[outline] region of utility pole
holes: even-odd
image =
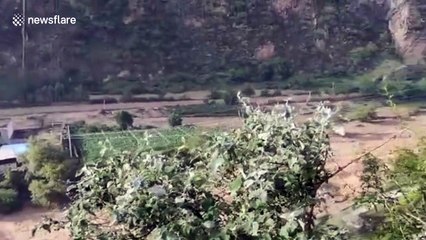
[[[67,129],[68,143],[70,157],[73,157],[72,144],[70,129],[69,125],[67,125]]]
[[[26,0],[22,0],[22,5],[23,17],[24,21],[22,27],[22,75],[25,76],[26,72],[26,57],[25,53],[26,47]]]

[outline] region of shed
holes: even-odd
[[[24,119],[14,119],[8,122],[6,127],[0,129],[0,144],[6,144],[25,143],[29,137],[35,135],[42,129],[43,125],[40,121],[36,120]]]
[[[16,168],[20,165],[20,161],[19,159],[20,155],[26,152],[28,147],[27,144],[11,144],[9,145],[4,145],[0,147],[0,175],[3,175],[8,169],[12,169]]]

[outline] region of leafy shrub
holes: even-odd
[[[269,91],[265,89],[263,90],[261,90],[260,95],[262,97],[269,97],[270,95]]]
[[[0,188],[8,188],[13,189],[17,191],[20,199],[27,199],[30,195],[29,191],[28,190],[28,183],[26,180],[26,171],[19,169],[15,170],[12,170],[6,171],[4,175],[4,179],[0,184]]]
[[[275,92],[272,93],[272,96],[281,96],[282,94],[281,90],[277,89],[273,91]]]
[[[237,105],[238,103],[238,99],[237,92],[233,90],[228,90],[224,92],[222,96],[223,99],[225,104],[228,105]]]
[[[423,138],[418,147],[418,151],[414,151],[410,149],[402,149],[398,151],[393,163],[392,168],[388,168],[380,163],[383,161],[370,154],[363,162],[364,166],[363,174],[361,179],[363,180],[362,196],[357,203],[375,209],[379,209],[379,212],[384,219],[378,223],[377,230],[374,235],[375,239],[422,239],[426,237],[426,200],[424,196],[426,196],[426,174],[424,170],[426,166],[426,142]]]
[[[292,75],[292,71],[289,63],[287,63],[284,59],[280,58],[275,58],[273,59],[268,61],[260,64],[258,68],[258,72],[260,81],[281,81],[287,79]]]
[[[120,129],[119,127],[115,126],[109,126],[105,124],[86,124],[83,120],[82,122],[78,122],[73,124],[71,124],[70,129],[71,133],[78,133],[76,134],[83,133],[95,133],[104,132],[119,131]]]
[[[215,99],[213,100],[220,99],[222,98],[222,93],[218,90],[212,90],[209,96],[210,99]]]
[[[422,98],[426,96],[426,79],[422,79],[418,81],[387,81],[382,83],[381,86],[382,89],[386,88],[387,95],[391,95],[395,99],[402,99],[400,100],[409,99]]]
[[[294,76],[293,76],[288,80],[289,84],[291,87],[295,87],[307,89],[311,89],[316,86],[314,85],[317,83],[317,79],[313,78],[315,77],[308,74],[299,74]]]
[[[359,47],[354,49],[350,51],[350,56],[355,62],[359,62],[367,59],[372,57],[377,53],[379,49],[377,45],[371,42],[364,47]]]
[[[235,83],[241,83],[246,82],[249,80],[250,76],[250,72],[248,68],[246,67],[238,67],[240,68],[235,68],[229,69],[226,73],[228,80],[229,81]]]
[[[121,111],[116,114],[115,119],[117,123],[120,127],[123,130],[129,129],[128,128],[133,126],[133,117],[129,112],[125,111]]]
[[[365,94],[376,94],[379,92],[379,88],[377,82],[376,84],[375,79],[370,79],[369,77],[365,76],[366,77],[361,77],[355,82],[356,86],[357,87],[359,92]]]
[[[223,103],[219,103],[209,102],[208,104],[204,104],[188,105],[179,107],[178,111],[183,115],[187,116],[188,115],[194,117],[199,117],[220,116],[238,116],[238,106],[236,105],[226,105]]]
[[[11,213],[17,210],[21,207],[22,204],[18,196],[18,192],[14,189],[10,189],[0,188],[0,213],[6,214]]]
[[[241,91],[241,93],[245,96],[251,97],[252,96],[256,94],[255,89],[250,85],[246,85]]]
[[[229,133],[219,133],[203,136],[207,141],[201,145],[190,149],[184,146],[174,151],[158,153],[131,149],[125,152],[111,148],[107,148],[108,154],[102,155],[97,164],[87,166],[82,169],[82,178],[76,188],[75,200],[69,210],[70,229],[72,237],[78,239],[146,239],[156,234],[165,238],[203,239],[337,239],[339,233],[328,228],[315,225],[313,210],[318,202],[317,191],[330,175],[325,166],[330,154],[329,138],[326,133],[331,115],[330,110],[320,106],[314,118],[300,125],[293,119],[292,108],[285,106],[268,113],[255,109],[244,103],[246,116],[244,126]],[[96,221],[93,215],[102,214],[105,223],[92,224]],[[149,135],[145,141],[150,141]]]
[[[373,120],[377,118],[377,114],[376,111],[378,107],[376,104],[367,104],[363,105],[357,105],[350,110],[349,109],[349,113],[346,114],[346,118],[351,121],[354,121],[359,120],[357,121],[367,122]]]
[[[184,92],[189,89],[188,88],[188,87],[197,83],[198,79],[198,78],[191,74],[183,72],[176,72],[178,73],[173,73],[166,76],[162,79],[161,80],[161,88],[173,93],[180,93]]]
[[[183,118],[182,120],[182,115],[181,113],[177,111],[173,111],[169,116],[168,121],[170,126],[173,127],[177,126],[181,126],[182,124]]]
[[[74,159],[70,159],[66,152],[56,143],[55,139],[38,137],[36,138],[30,138],[28,152],[22,157],[27,170],[27,174],[30,180],[29,187],[31,194],[32,201],[43,206],[47,206],[53,203],[60,203],[67,199],[65,182],[69,179],[73,180],[79,165],[78,161]]]
[[[66,198],[66,185],[62,183],[53,181],[45,180],[32,180],[29,186],[29,190],[31,193],[31,199],[33,203],[37,205],[46,207],[56,203],[62,203]]]

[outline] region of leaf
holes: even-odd
[[[185,198],[181,197],[176,197],[175,199],[175,203],[178,204],[180,204],[185,202]]]
[[[251,179],[248,179],[250,180],[246,180],[244,183],[244,187],[247,189],[250,188],[250,187],[255,181]]]
[[[231,193],[235,193],[236,192],[241,188],[243,181],[242,183],[242,179],[240,175],[239,177],[238,177],[232,182],[231,182],[229,186]]]
[[[213,172],[217,172],[218,168],[222,166],[225,161],[223,157],[217,155],[217,157],[213,158],[211,159],[213,159],[210,165],[211,167],[211,171]]]
[[[203,223],[203,226],[208,229],[211,229],[215,227],[215,223],[212,221],[207,221]]]
[[[258,235],[259,225],[257,222],[253,222],[252,225],[252,233],[255,237],[256,236]]]
[[[288,239],[289,237],[288,231],[287,230],[285,226],[281,227],[280,230],[279,235],[285,239]]]

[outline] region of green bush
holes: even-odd
[[[36,205],[47,207],[59,203],[59,204],[63,202],[67,199],[65,194],[67,189],[65,184],[61,182],[58,182],[46,180],[32,180],[29,186],[29,190],[32,194],[31,193],[31,198],[32,202]]]
[[[15,169],[17,170],[12,170],[6,171],[4,175],[4,179],[0,184],[0,188],[9,188],[13,189],[17,191],[21,199],[29,198],[28,183],[26,179],[26,171],[21,169]]]
[[[281,90],[277,89],[273,91],[272,96],[281,96],[282,94]]]
[[[226,73],[228,80],[229,81],[235,83],[240,83],[247,82],[250,78],[250,72],[248,68],[246,67],[241,67],[239,68],[235,68],[229,69]]]
[[[359,77],[355,83],[356,87],[357,87],[359,92],[365,94],[376,94],[379,92],[379,88],[377,82],[376,84],[375,79],[372,79],[366,76],[362,77]]]
[[[282,81],[289,78],[293,73],[292,72],[290,64],[283,59],[281,58],[274,58],[274,59],[264,62],[259,65],[258,70],[259,80],[263,82],[266,81]]]
[[[350,51],[350,56],[356,63],[362,61],[363,61],[374,56],[378,51],[379,49],[377,45],[371,42],[364,47],[359,47],[354,49]]]
[[[251,97],[252,96],[256,94],[255,89],[250,85],[246,85],[241,91],[241,93],[245,96]]]
[[[118,125],[123,130],[127,130],[128,128],[133,126],[133,121],[134,123],[133,117],[129,112],[125,111],[120,111],[115,115],[115,119]]]
[[[426,96],[426,79],[422,79],[418,81],[398,81],[396,80],[383,82],[381,85],[382,89],[386,88],[387,93],[388,95],[392,95],[393,98],[398,99],[409,99],[422,98]]]
[[[182,116],[182,114],[181,113],[177,111],[173,111],[169,116],[168,121],[170,126],[172,127],[181,126],[183,121]]]
[[[312,76],[308,74],[297,74],[299,75],[292,76],[288,81],[290,86],[304,89],[312,89],[316,87],[315,84],[318,84],[318,79],[315,79],[314,76]]]
[[[367,122],[373,120],[377,118],[377,113],[376,111],[378,107],[376,104],[370,103],[368,104],[357,105],[353,107],[352,107],[346,115],[346,118],[351,121],[356,121]]]
[[[390,168],[382,163],[385,162],[370,154],[363,160],[364,168],[362,178],[362,185],[361,197],[357,204],[376,209],[383,218],[380,222],[377,222],[376,231],[371,239],[424,239],[426,236],[426,174],[425,170],[426,164],[426,142],[423,138],[415,150],[409,149],[402,149],[396,152],[395,157]]]
[[[54,138],[44,138],[40,136],[30,138],[28,150],[23,157],[23,162],[26,168],[29,181],[29,190],[31,194],[32,201],[43,206],[47,206],[52,203],[61,202],[66,199],[66,188],[65,183],[67,179],[74,180],[76,172],[79,167],[79,162],[75,159],[71,159]]]
[[[87,124],[84,122],[78,122],[76,123],[71,125],[70,127],[71,133],[77,133],[75,134],[86,133],[94,133],[105,132],[118,131],[121,129],[117,126],[109,126],[105,124]]]
[[[223,99],[225,104],[228,105],[237,105],[239,100],[238,99],[237,92],[233,90],[228,90],[224,92],[222,96]]]
[[[11,213],[19,209],[22,205],[22,203],[20,199],[19,198],[18,193],[15,189],[10,189],[0,188],[0,213],[6,214]]]
[[[210,99],[215,99],[213,100],[221,99],[222,97],[222,93],[218,90],[212,90],[209,96]]]
[[[260,95],[262,97],[267,97],[271,96],[268,90],[264,89],[265,90],[261,90]]]

